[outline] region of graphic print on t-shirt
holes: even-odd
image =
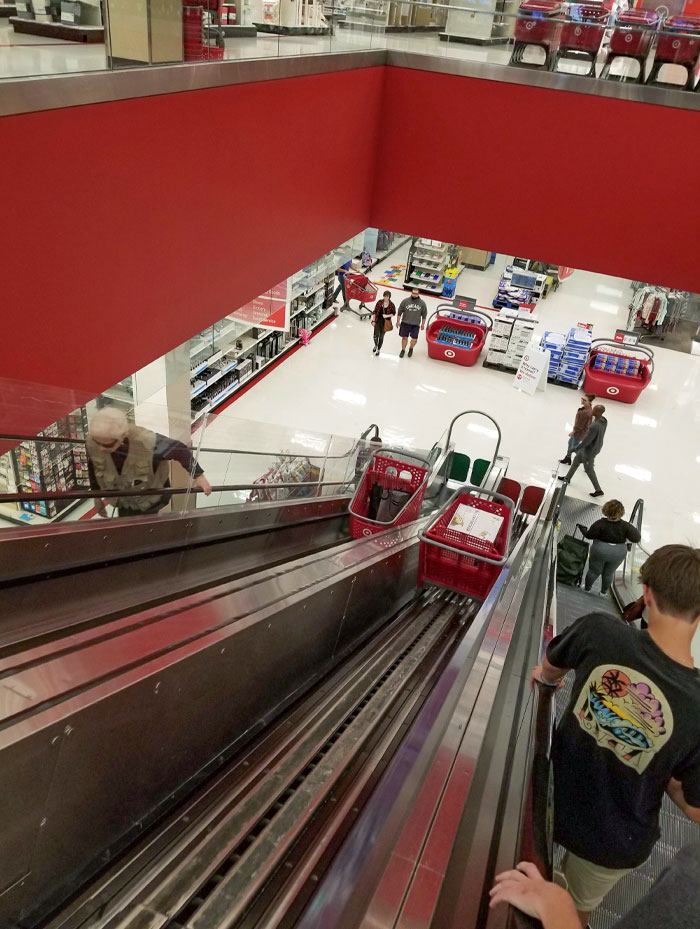
[[[612,750],[619,760],[641,774],[666,742],[670,739],[673,731],[673,715],[669,704],[660,688],[643,674],[623,666],[601,665],[594,669],[586,681],[574,706],[574,712],[581,727],[595,739],[600,747]]]

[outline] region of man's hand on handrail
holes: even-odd
[[[573,900],[565,890],[557,885],[544,879],[535,865],[529,862],[520,862],[515,869],[504,872],[496,876],[494,886],[490,892],[490,908],[502,903],[508,903],[530,916],[541,921],[545,929],[582,929]]]
[[[535,667],[530,674],[530,688],[532,691],[537,683],[548,687],[557,688],[561,686],[562,680],[568,672],[568,669],[560,669],[551,664],[545,656],[542,664]]]

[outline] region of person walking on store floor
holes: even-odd
[[[402,347],[399,357],[404,358],[409,337],[412,341],[408,353],[408,358],[412,357],[414,348],[417,342],[420,330],[424,330],[427,316],[427,306],[424,300],[420,298],[418,289],[412,287],[411,296],[404,299],[400,304],[398,310],[399,334],[402,340]]]
[[[379,355],[382,347],[385,333],[393,328],[392,318],[396,313],[396,309],[394,304],[391,300],[391,295],[390,291],[384,291],[383,296],[381,301],[375,304],[372,320],[374,331],[374,345],[373,354]]]
[[[595,612],[582,616],[551,641],[542,664],[531,671],[530,683],[556,688],[571,670],[575,675],[569,697],[554,734],[552,753],[554,791],[554,840],[566,850],[559,870],[573,900],[582,927],[586,927],[590,913],[629,871],[645,863],[660,836],[660,815],[665,793],[690,821],[700,824],[700,674],[693,660],[692,642],[700,621],[700,549],[672,543],[656,550],[641,567],[640,578],[648,614],[648,630],[640,631],[610,614]]]
[[[567,451],[563,459],[559,460],[561,464],[572,465],[572,460],[571,455],[581,443],[586,436],[592,423],[592,403],[595,399],[595,394],[584,394],[581,399],[581,405],[577,411],[572,432],[569,435]]]
[[[199,488],[209,497],[212,489],[201,468],[193,459],[191,450],[183,443],[129,422],[124,411],[113,406],[100,409],[90,420],[88,438],[86,443],[91,487],[96,490],[122,491],[131,490],[162,490],[164,494],[128,495],[117,498],[110,497],[108,502],[116,506],[120,517],[154,515],[170,501],[166,491],[169,486],[170,461],[177,461],[194,478],[192,486]],[[107,516],[104,502],[101,497],[95,497],[96,510],[99,516]]]
[[[603,495],[594,467],[595,460],[602,449],[607,425],[607,421],[604,415],[606,408],[602,405],[597,405],[592,408],[593,421],[586,436],[576,450],[573,463],[565,475],[559,476],[559,480],[569,483],[577,470],[582,464],[594,488],[591,497],[598,497]]]
[[[345,280],[345,273],[352,270],[352,260],[348,259],[336,272],[338,280],[338,285],[333,295],[333,301],[334,305],[338,303],[337,298],[340,293],[342,293],[344,305],[346,303]]]
[[[602,507],[603,518],[596,521],[588,528],[580,524],[577,525],[584,537],[592,541],[587,572],[584,583],[586,592],[591,592],[593,584],[602,574],[601,585],[601,595],[607,595],[616,570],[625,558],[628,542],[639,543],[642,536],[637,528],[622,518],[625,512],[623,504],[617,500],[609,500]]]

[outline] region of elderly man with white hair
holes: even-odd
[[[115,407],[107,407],[98,411],[90,420],[87,444],[92,489],[111,490],[159,489],[164,491],[162,495],[148,494],[143,496],[133,495],[109,499],[117,506],[119,517],[155,514],[170,501],[166,491],[169,486],[169,461],[178,461],[184,469],[194,476],[193,486],[201,488],[207,496],[211,493],[211,487],[199,465],[194,461],[191,450],[183,443],[131,423],[123,411]],[[99,516],[107,516],[103,500],[95,502]]]

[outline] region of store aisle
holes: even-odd
[[[545,484],[557,459],[563,455],[578,403],[578,392],[549,384],[544,392],[532,398],[512,388],[513,376],[481,366],[466,368],[429,359],[422,337],[413,358],[399,359],[400,342],[396,331],[387,335],[382,355],[373,356],[370,324],[346,312],[232,405],[228,412],[239,418],[345,435],[356,435],[372,421],[379,423],[385,441],[430,448],[457,412],[475,407],[493,415],[503,431],[502,451],[511,459],[511,475],[526,482]],[[655,380],[635,405],[607,402],[608,429],[605,448],[595,465],[606,497],[618,497],[630,510],[638,496],[645,499],[644,543],[653,548],[670,541],[700,542],[700,501],[697,489],[700,472],[700,359],[658,348]],[[625,321],[629,292],[627,281],[578,271],[538,307],[541,328],[566,329],[580,321],[594,323],[596,338],[610,335]],[[457,292],[474,297],[486,307],[491,301],[504,258],[486,272],[466,271],[460,276]],[[475,422],[456,436],[459,445],[482,455],[492,446],[491,430]],[[586,500],[591,487],[581,468],[572,482],[571,493]],[[388,266],[405,261],[405,249],[389,257]],[[430,312],[439,304],[438,299],[427,297]],[[381,265],[371,274],[374,281],[381,279]],[[393,290],[394,300],[401,300],[405,292]]]

